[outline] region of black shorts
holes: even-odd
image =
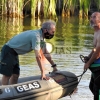
[[[100,71],[100,66],[96,67],[89,67],[89,68],[92,73],[97,73],[95,72]]]
[[[1,51],[1,58],[0,69],[0,73],[7,76],[11,76],[13,74],[18,74],[19,75],[20,74],[19,61],[18,55],[15,51],[15,50],[6,45],[4,45]]]
[[[94,99],[92,100],[100,100],[99,96],[100,98],[100,70],[99,70],[97,71],[96,72],[92,74],[89,87],[94,96]]]

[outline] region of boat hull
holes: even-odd
[[[67,96],[72,93],[77,86],[78,84],[78,79],[75,74],[71,73],[72,72],[62,71],[56,71],[58,72],[48,74],[46,75],[50,77],[50,79],[46,81],[47,80],[41,80],[41,76],[40,75],[38,76],[33,76],[21,78],[19,78],[18,83],[19,84],[10,85],[0,86],[0,100],[56,100],[65,96]]]

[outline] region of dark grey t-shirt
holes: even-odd
[[[29,52],[33,50],[41,50],[39,49],[45,46],[45,42],[44,42],[41,29],[37,30],[31,30],[25,31],[15,36],[5,44],[12,48],[19,54],[24,54]]]

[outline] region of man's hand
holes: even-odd
[[[87,63],[89,59],[89,57],[87,56],[84,57],[84,62]]]
[[[84,66],[84,70],[86,71],[90,66],[91,65],[87,62]]]
[[[41,77],[42,80],[49,80],[51,78],[49,77],[44,74],[42,74]]]
[[[57,71],[57,68],[55,66],[53,69],[53,72]]]

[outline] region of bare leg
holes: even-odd
[[[15,74],[13,74],[10,79],[10,84],[16,84],[18,80],[19,75]]]
[[[5,75],[3,75],[1,84],[4,85],[8,85],[10,77],[9,77]]]

